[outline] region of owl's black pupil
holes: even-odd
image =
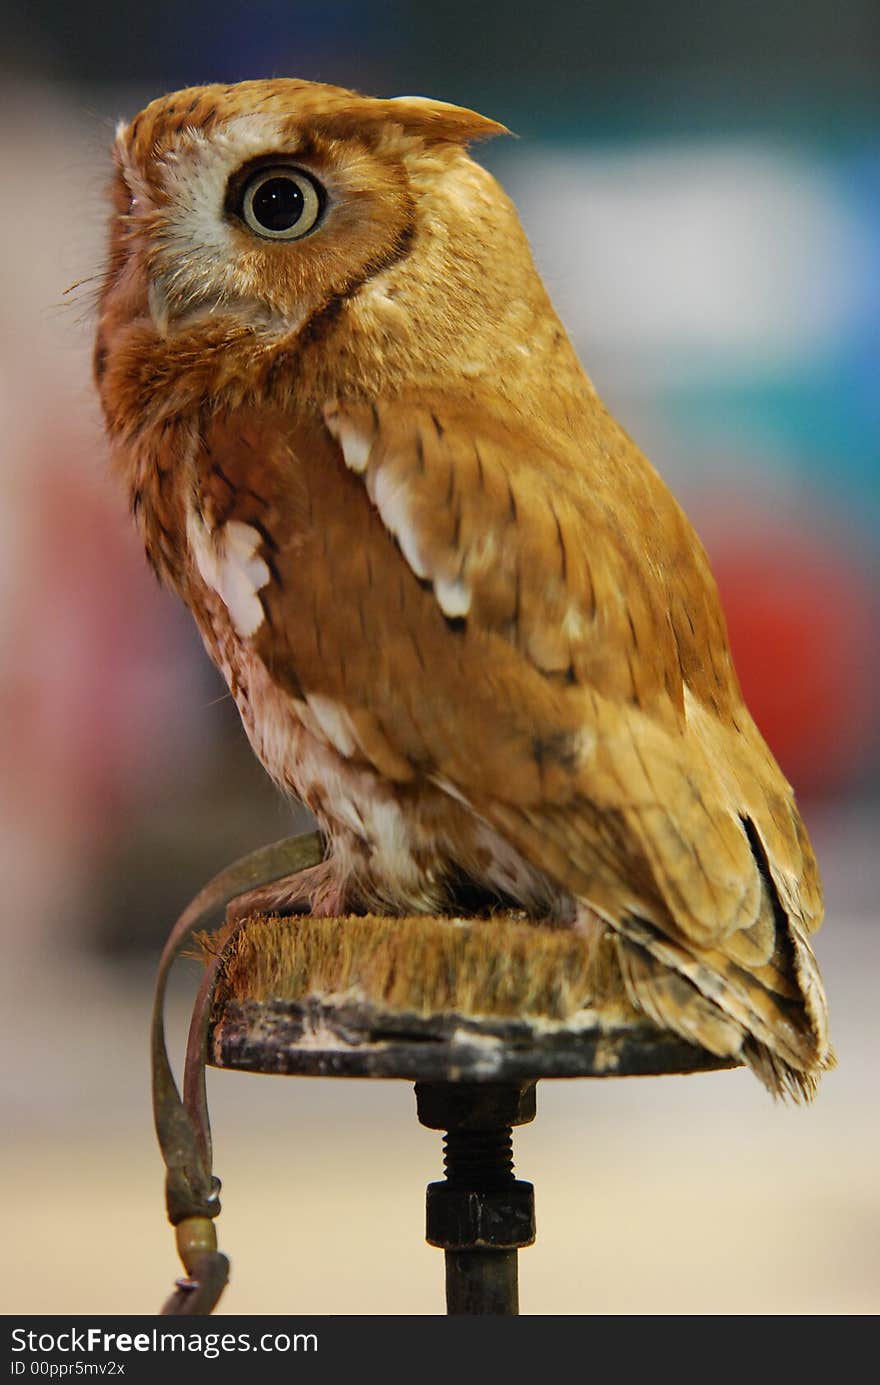
[[[298,184],[288,177],[280,176],[265,180],[254,194],[251,205],[254,218],[264,228],[271,231],[278,232],[290,229],[300,220],[304,207],[304,196]]]

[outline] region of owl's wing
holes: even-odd
[[[381,521],[452,627],[508,644],[519,656],[520,674],[538,675],[560,709],[559,724],[549,732],[537,721],[533,754],[551,775],[552,793],[537,774],[530,801],[504,800],[504,784],[497,784],[497,819],[513,810],[539,819],[538,840],[549,833],[569,857],[568,882],[588,887],[587,866],[568,845],[576,828],[571,803],[584,799],[584,831],[592,839],[594,814],[615,814],[622,834],[636,839],[671,914],[690,935],[707,945],[755,921],[761,878],[744,820],[752,822],[784,905],[811,931],[822,917],[816,867],[788,787],[744,708],[730,657],[717,591],[701,546],[685,516],[658,477],[608,415],[597,411],[596,432],[573,447],[569,438],[550,448],[530,438],[527,430],[439,399],[371,406],[330,405],[325,416],[350,470],[360,475]],[[467,797],[470,787],[464,767],[454,786]],[[522,683],[501,698],[526,694]]]
[[[680,1015],[682,998],[669,989],[686,984],[713,998],[749,1032],[771,1036],[790,1026],[788,1050],[805,1067],[824,1026],[824,1007],[807,936],[821,919],[821,893],[813,857],[789,788],[742,704],[712,576],[699,541],[664,485],[615,423],[598,408],[587,436],[533,437],[525,421],[501,419],[472,405],[421,395],[418,400],[328,405],[324,436],[299,437],[291,447],[300,465],[267,457],[265,435],[247,444],[262,472],[298,478],[277,501],[293,538],[271,558],[275,580],[259,593],[267,614],[264,657],[341,749],[401,784],[428,778],[471,806],[531,862],[614,924],[632,949],[622,957],[639,1002],[658,1018]],[[780,915],[761,883],[764,868],[773,879]],[[216,447],[238,447],[226,427],[218,429]],[[788,1004],[800,1016],[806,1003],[810,1022],[779,1016]],[[705,1043],[708,1018],[693,1020]]]

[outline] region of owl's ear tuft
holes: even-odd
[[[383,102],[389,118],[402,125],[408,133],[416,134],[431,142],[452,142],[464,144],[511,133],[504,125],[467,108],[421,96],[400,96]]]

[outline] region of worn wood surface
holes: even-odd
[[[718,1058],[646,1023],[604,1025],[600,1015],[586,1010],[566,1024],[440,1015],[429,1017],[383,1011],[365,1003],[314,996],[302,1001],[225,1001],[214,1014],[209,1039],[209,1062],[217,1067],[276,1074],[410,1079],[414,1081],[473,1080],[500,1081],[545,1077],[601,1077],[670,1074],[712,1070],[738,1065]]]

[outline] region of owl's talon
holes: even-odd
[[[346,906],[347,888],[345,882],[340,882],[330,861],[326,861],[290,876],[278,879],[257,887],[233,899],[226,908],[226,920],[230,925],[256,914],[286,915],[311,913],[315,916],[335,917],[350,911]]]

